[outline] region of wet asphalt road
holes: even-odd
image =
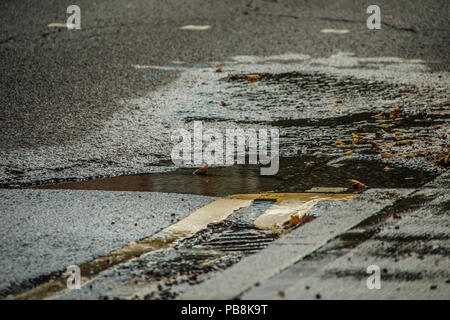
[[[205,63],[222,60],[238,55],[271,55],[295,52],[320,57],[329,56],[338,51],[354,52],[359,56],[390,56],[427,61],[433,70],[449,70],[450,6],[449,1],[378,1],[383,18],[382,30],[368,30],[365,23],[368,1],[227,1],[192,1],[181,3],[177,1],[130,1],[76,1],[81,9],[81,31],[47,27],[48,23],[65,22],[68,3],[57,1],[2,1],[0,8],[1,33],[0,38],[0,106],[1,110],[0,125],[1,135],[0,150],[22,147],[60,145],[77,137],[82,137],[102,127],[102,123],[121,107],[117,100],[129,97],[139,97],[179,76],[175,71],[155,80],[142,82],[135,81],[146,72],[135,70],[131,65],[166,65],[175,60],[190,63]],[[346,29],[352,31],[343,37],[321,34],[319,30],[327,28]],[[189,24],[211,25],[212,29],[202,32],[180,30],[181,26]],[[392,14],[392,20],[383,16]]]

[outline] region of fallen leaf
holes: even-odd
[[[449,161],[450,153],[446,152],[441,152],[438,157],[436,161],[435,160],[435,165],[439,165],[441,166],[448,167],[450,163]]]
[[[247,79],[252,82],[255,82],[259,80],[260,78],[261,77],[257,74],[249,74],[245,76],[247,77]]]
[[[288,223],[290,226],[294,226],[298,224],[299,222],[300,224],[300,219],[298,215],[292,215],[291,214],[290,219]]]
[[[336,141],[332,144],[335,146],[340,146],[344,144],[344,142],[342,141]]]
[[[359,135],[355,133],[352,133],[352,136],[356,139],[360,140],[364,139],[364,137]]]
[[[281,297],[285,297],[285,292],[282,290],[281,289],[278,293],[279,296]]]
[[[353,150],[349,150],[345,152],[344,151],[344,155],[348,156],[352,154],[353,152]]]
[[[391,153],[382,153],[379,155],[383,158],[390,158],[395,157],[395,155]]]
[[[344,166],[345,165],[341,163],[337,163],[335,164],[331,164],[331,166],[336,168]]]
[[[397,213],[393,213],[393,218],[396,219],[401,219],[401,216]]]
[[[305,215],[300,218],[300,222],[299,225],[303,225],[312,221],[315,219],[315,216],[311,215]]]
[[[398,91],[401,93],[409,93],[409,90],[405,88],[402,88]]]
[[[226,106],[228,104],[223,100],[221,100],[221,104],[222,106]]]
[[[393,169],[388,166],[387,166],[386,167],[385,166],[383,170],[385,171],[389,171]]]
[[[379,147],[378,143],[374,142],[375,141],[370,141],[370,144],[373,146],[371,147],[375,149],[379,148]]]
[[[332,99],[331,102],[336,103],[343,103],[343,99]]]
[[[390,119],[394,119],[398,118],[401,111],[400,107],[399,106],[395,106],[395,107],[391,109],[390,114]]]
[[[222,72],[222,67],[218,67],[216,70],[217,74],[218,73]]]
[[[400,136],[403,135],[403,132],[398,131],[394,133],[396,136]]]
[[[198,275],[199,274],[196,273],[188,275],[188,279],[193,280],[195,280],[193,281],[197,280]]]
[[[235,74],[231,74],[230,76],[229,74],[229,79],[234,80],[235,80],[239,79],[239,75]]]
[[[207,163],[204,167],[196,169],[194,172],[194,174],[199,175],[207,175],[208,171],[208,165]]]
[[[399,140],[401,141],[397,141],[393,144],[396,146],[410,145],[414,143],[413,142],[412,140]]]
[[[378,119],[382,118],[381,117],[384,113],[384,111],[381,111],[381,112],[371,117]]]
[[[390,123],[383,123],[378,125],[381,127],[384,128],[392,127],[394,124]]]
[[[362,192],[365,188],[367,186],[361,182],[357,180],[353,179],[348,179],[348,180],[354,189],[358,191],[358,192]]]

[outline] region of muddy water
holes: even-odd
[[[408,188],[417,187],[433,179],[435,175],[424,171],[398,167],[386,172],[383,168],[387,165],[378,161],[349,160],[339,162],[344,165],[337,168],[326,164],[331,158],[308,157],[303,157],[280,158],[280,169],[277,175],[271,176],[261,176],[259,166],[253,165],[239,165],[210,168],[207,176],[194,175],[192,168],[184,168],[171,172],[122,176],[102,179],[77,182],[69,182],[35,187],[42,189],[68,189],[91,190],[126,191],[145,191],[194,194],[214,196],[225,196],[233,194],[258,193],[263,191],[286,192],[304,192],[315,187],[349,187],[348,179],[356,179],[364,183],[371,188],[390,188],[399,187]]]

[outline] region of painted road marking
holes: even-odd
[[[50,23],[46,26],[51,27],[56,27],[63,28],[67,28],[67,24],[65,23]]]
[[[260,194],[239,194],[230,196],[227,198],[244,199],[261,199],[276,200],[275,204],[255,220],[254,224],[256,228],[265,229],[269,229],[274,226],[278,226],[283,224],[288,221],[292,215],[297,215],[301,218],[303,216],[320,200],[348,200],[353,198],[357,195],[346,193],[342,194],[328,193],[262,193]]]
[[[346,29],[322,29],[321,32],[323,33],[327,33],[344,34],[350,32],[350,30]]]
[[[254,222],[255,227],[262,229],[269,229],[275,226],[279,227],[289,220],[291,216],[296,215],[300,218],[304,216],[320,199],[314,199],[306,202],[298,201],[292,201],[292,199],[287,200],[281,201],[281,205],[274,205],[256,219]]]
[[[191,30],[198,31],[207,30],[211,28],[211,26],[209,25],[186,25],[179,28],[182,30]]]
[[[211,223],[217,223],[223,221],[236,211],[250,205],[253,201],[258,199],[275,200],[275,205],[279,208],[285,207],[290,209],[277,211],[268,209],[262,216],[267,215],[261,219],[261,225],[266,226],[272,222],[279,223],[290,218],[290,214],[305,214],[320,200],[347,200],[353,198],[356,194],[297,193],[261,193],[259,194],[237,194],[216,200],[192,212],[189,216],[153,235],[137,242],[133,242],[122,248],[115,250],[104,256],[95,259],[80,266],[82,278],[82,287],[93,280],[103,271],[113,266],[154,251],[171,247],[181,240],[192,236],[204,229]],[[52,299],[68,291],[66,283],[67,276],[60,276],[12,298],[16,300]]]

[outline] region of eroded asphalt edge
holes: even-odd
[[[252,291],[265,281],[278,275],[283,271],[291,267],[296,263],[318,250],[332,240],[366,220],[376,216],[387,208],[391,207],[400,200],[408,198],[421,190],[413,189],[373,189],[367,191],[351,201],[338,203],[319,218],[305,225],[272,244],[264,250],[251,256],[245,258],[235,265],[187,291],[177,298],[182,299],[212,299],[259,298],[258,295],[245,294]],[[448,191],[449,175],[448,171],[425,186],[425,188],[442,188],[437,190]],[[263,298],[275,298],[272,292],[268,295]]]

